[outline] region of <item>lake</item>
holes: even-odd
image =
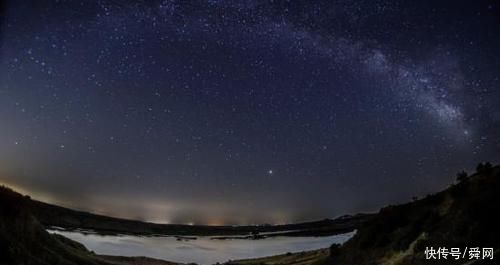
[[[342,244],[353,236],[355,232],[325,237],[284,237],[280,236],[267,238],[258,240],[240,239],[217,240],[211,239],[213,237],[196,237],[196,240],[179,240],[175,237],[146,237],[122,235],[120,236],[104,236],[91,233],[87,234],[76,232],[53,230],[48,231],[52,233],[57,233],[81,243],[91,250],[98,254],[121,256],[144,256],[176,262],[184,263],[213,264],[217,262],[225,262],[229,260],[233,260],[262,257],[283,254],[289,252],[298,252],[326,248],[335,243]]]

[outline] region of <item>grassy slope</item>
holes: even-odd
[[[27,204],[31,203],[28,198],[2,187],[0,190],[0,265],[15,265],[19,264],[28,265],[130,265],[134,264],[169,265],[174,264],[172,263],[143,258],[130,258],[104,257],[96,255],[88,251],[83,245],[58,235],[52,235],[46,232],[43,227],[31,213]]]
[[[226,265],[264,265],[262,264],[271,265],[314,265],[326,261],[329,255],[329,249],[321,249],[319,250],[309,251],[294,253],[289,253],[281,255],[252,259],[233,261],[226,263]]]
[[[425,247],[459,247],[463,249],[467,247],[494,247],[497,251],[500,247],[500,178],[500,167],[494,168],[474,175],[461,182],[441,192],[413,202],[396,206],[391,206],[381,209],[380,213],[363,225],[355,236],[340,248],[332,251],[332,257],[323,264],[340,265],[376,264],[406,265],[433,264],[432,261],[425,260]],[[467,263],[453,260],[440,260],[437,264],[456,264]],[[488,264],[482,261],[473,264]]]

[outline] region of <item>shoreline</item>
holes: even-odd
[[[117,233],[85,228],[67,228],[55,226],[48,226],[45,230],[51,233],[58,232],[68,232],[79,233],[85,235],[114,236],[118,237],[127,236],[143,237],[147,238],[172,237],[180,241],[184,240],[185,241],[196,240],[201,237],[207,237],[213,240],[233,240],[237,239],[246,240],[258,240],[277,237],[326,237],[344,234],[357,231],[354,229],[340,229],[333,231],[322,231],[300,230],[291,230],[271,232],[253,233],[228,235],[220,234],[209,235],[191,234],[151,234],[129,233]]]

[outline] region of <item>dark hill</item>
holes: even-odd
[[[484,164],[478,167],[478,172],[467,178],[465,174],[458,175],[461,182],[441,192],[413,202],[396,206],[389,206],[381,209],[379,213],[360,227],[356,235],[341,247],[331,246],[331,256],[325,264],[357,265],[361,264],[372,265],[384,264],[399,265],[442,264],[499,264],[493,262],[498,258],[500,243],[500,167],[492,167]],[[425,247],[434,247],[459,248],[463,251],[466,247],[493,248],[496,252],[493,261],[478,261],[466,259],[456,260],[450,258],[433,261],[425,259]]]
[[[59,235],[53,235],[46,232],[44,228],[32,214],[29,205],[32,201],[30,199],[1,186],[0,191],[0,265],[92,265],[130,265],[134,264],[153,265],[172,265],[173,263],[144,258],[104,257],[96,255],[90,252],[82,245]]]

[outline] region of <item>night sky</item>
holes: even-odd
[[[0,182],[48,202],[109,215],[160,222],[210,224],[282,223],[326,218],[378,208],[441,190],[454,181],[456,172],[463,169],[472,170],[479,161],[500,162],[500,3],[496,1],[393,1],[373,0],[351,1],[258,1],[247,0],[139,1],[129,4],[116,0],[85,1],[11,0],[3,4],[0,31]]]

